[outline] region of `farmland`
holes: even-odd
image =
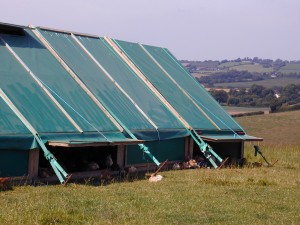
[[[300,73],[300,63],[290,63],[280,69],[279,72],[284,74],[293,73]]]
[[[244,82],[225,83],[217,83],[213,85],[216,87],[223,87],[242,88],[248,88],[252,86],[253,84],[260,85],[261,85],[267,88],[271,88],[275,86],[285,86],[291,84],[299,84],[300,82],[300,78],[278,78],[276,79],[270,79],[258,81]]]
[[[265,113],[269,113],[270,109],[267,107],[241,107],[227,106],[223,106],[224,109],[231,115],[237,114],[244,113],[256,112],[261,111]]]
[[[246,62],[247,63],[241,63],[231,62],[227,62],[229,63],[224,63],[219,65],[218,67],[222,69],[226,69],[226,68],[230,70],[246,71],[260,73],[269,73],[274,71],[273,68],[266,68],[259,64],[250,64]]]
[[[264,142],[260,144],[261,148],[267,159],[273,162],[279,158],[278,162],[274,167],[246,168],[237,169],[233,168],[220,170],[206,169],[171,171],[160,172],[165,177],[161,183],[150,183],[145,179],[126,179],[122,182],[114,182],[106,185],[92,184],[92,180],[88,180],[83,184],[71,184],[65,187],[57,185],[27,186],[16,186],[10,191],[0,192],[1,202],[0,220],[2,224],[298,224],[300,220],[300,208],[299,204],[300,194],[300,111],[238,118],[238,122],[244,127],[249,134],[265,138]],[[253,144],[246,144],[245,154],[249,161],[263,161],[259,157],[253,158]]]

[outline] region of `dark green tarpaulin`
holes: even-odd
[[[153,127],[139,112],[135,107],[113,84],[82,49],[69,34],[53,32],[45,30],[39,30],[42,34],[60,56],[76,74],[102,103],[103,102],[130,130],[154,129]]]
[[[38,132],[77,132],[74,126],[69,122],[65,116],[33,80],[22,66],[17,61],[0,41],[0,87],[17,107],[19,110]],[[10,123],[16,124],[20,124],[20,120],[10,117]]]
[[[227,129],[240,130],[242,129],[235,121],[215,100],[193,76],[190,75],[170,52],[166,49],[147,45],[143,45],[146,49],[155,59],[167,72],[192,98],[205,112],[222,130]]]
[[[184,127],[176,118],[160,101],[151,91],[122,60],[119,57],[106,43],[103,38],[99,39],[79,36],[76,36],[87,49],[114,79],[150,118],[154,123],[158,126],[159,130],[164,129],[184,129]]]
[[[1,35],[3,38],[29,68],[51,92],[51,93],[80,127],[85,133],[80,133],[67,119],[44,91],[14,57],[4,45],[0,41],[0,87],[7,95],[33,127],[37,130],[45,144],[50,140],[61,142],[70,143],[73,139],[77,142],[132,142],[124,136],[98,107],[44,46],[35,37],[30,30],[26,30],[23,36],[5,35]],[[25,126],[22,122],[0,97],[0,149],[14,149],[25,150],[37,148],[38,146],[29,130]]]
[[[101,131],[116,131],[118,130],[114,125],[86,93],[74,80],[69,74],[54,57],[40,42],[29,29],[25,31],[25,36],[3,36],[4,39],[12,48],[38,78],[54,92],[52,94],[79,126],[84,131],[95,131],[95,128]]]
[[[158,90],[167,100],[184,119],[194,128],[200,129],[215,130],[216,128],[202,113],[191,101],[188,97],[183,94],[180,90],[163,72],[149,57],[138,44],[123,41],[115,40],[116,43],[124,50],[127,55],[135,64],[142,72],[147,78]]]
[[[60,56],[93,93],[97,99],[106,106],[106,108],[122,122],[133,133],[139,138],[143,137],[143,140],[155,140],[187,136],[186,132],[174,117],[171,115],[170,120],[170,126],[165,126],[165,121],[163,124],[164,128],[169,129],[168,131],[162,131],[162,135],[160,135],[160,129],[158,132],[151,124],[138,110],[130,100],[122,93],[96,64],[91,59],[69,34],[38,29]],[[156,113],[162,112],[164,117],[168,119],[167,115],[170,115],[164,108],[160,108],[159,112],[152,111],[150,115],[154,118]],[[153,98],[153,96],[148,97],[145,95],[145,102],[149,99],[149,104],[158,104],[159,102]],[[118,76],[125,76],[126,72],[119,71]],[[143,95],[145,91],[144,90],[138,94]],[[134,77],[133,82],[138,82]],[[182,130],[173,129],[173,128],[178,128]],[[144,106],[148,103],[142,103]],[[131,84],[127,84],[129,89],[130,85]],[[149,110],[151,110],[149,106],[147,106]],[[135,88],[133,85],[131,88]],[[160,104],[159,107],[163,107]]]
[[[179,138],[175,139],[162,141],[157,141],[147,142],[147,144],[156,158],[161,162],[166,161],[164,160],[173,161],[183,161],[185,156],[184,150],[185,144],[185,139],[183,138]],[[144,155],[142,151],[139,150],[137,146],[128,146],[127,155],[127,164],[135,164],[148,163],[152,163],[149,159],[149,158]]]
[[[0,100],[0,136],[4,135],[23,134],[30,134],[30,132],[25,126],[18,118],[8,106],[1,97]],[[1,141],[0,143],[1,145]]]

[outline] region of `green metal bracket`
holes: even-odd
[[[53,154],[47,149],[44,143],[38,133],[28,121],[17,108],[11,101],[1,88],[0,89],[0,96],[15,114],[22,122],[28,129],[32,134],[44,153],[45,158],[48,160],[59,180],[61,184],[65,184],[67,182],[71,175],[69,175],[66,172],[60,165],[57,161]]]
[[[147,154],[150,159],[158,166],[160,165],[160,163],[151,152],[150,153],[149,147],[145,146],[147,145],[142,144],[138,144],[139,148],[146,154]],[[121,121],[111,112],[110,112],[117,121],[124,129],[126,132],[132,139],[137,140],[138,140],[135,136]]]
[[[189,133],[193,139],[199,147],[201,152],[202,152],[205,157],[206,158],[207,158],[214,168],[218,168],[218,166],[214,160],[213,160],[212,156],[214,156],[221,164],[223,161],[223,159],[215,152],[213,150],[207,143],[203,141],[203,140],[197,133],[193,128],[192,130],[188,130]]]
[[[139,144],[140,149],[146,154],[147,154],[150,159],[158,166],[160,165],[160,163],[152,154],[149,150],[149,148],[143,144]]]

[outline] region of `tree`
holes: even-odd
[[[228,99],[228,93],[226,91],[222,90],[214,90],[210,92],[213,97],[220,103],[226,103]]]

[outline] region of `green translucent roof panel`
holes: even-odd
[[[76,132],[75,128],[57,107],[28,74],[28,73],[19,63],[2,43],[0,41],[0,86],[6,94],[24,116],[38,132]]]
[[[184,95],[181,91],[163,72],[138,44],[118,40],[114,40],[123,50],[127,55],[143,73],[147,78],[158,90],[176,110],[193,128],[198,129],[216,130],[217,129],[202,113],[192,102],[188,97]]]
[[[166,71],[193,99],[205,112],[221,129],[228,129],[230,126],[230,129],[242,129],[235,121],[215,100],[204,88],[204,87],[197,82],[186,70],[170,52],[166,49],[147,45],[143,45],[146,49],[155,59]]]
[[[139,106],[160,129],[179,129],[177,128],[185,129],[184,127],[177,119],[162,103],[152,92],[137,76],[127,65],[111,48],[104,40],[103,38],[97,39],[88,37],[76,36],[87,49],[114,79]]]
[[[115,126],[85,92],[75,81],[70,75],[60,64],[55,58],[34,35],[31,30],[27,29],[25,32],[25,36],[3,36],[4,39],[12,48],[30,69],[43,83],[53,91],[52,94],[79,126],[84,131],[94,131],[97,129],[101,131],[118,131]]]
[[[21,121],[14,113],[4,101],[1,97],[0,100],[0,135],[21,134],[26,134],[26,133],[30,134],[30,132]]]
[[[127,97],[121,93],[111,81],[107,78],[103,72],[89,57],[69,34],[61,33],[39,29],[42,34],[52,46],[59,55],[85,84],[101,102],[121,120],[130,130],[143,130],[154,129],[152,125],[143,117]]]

